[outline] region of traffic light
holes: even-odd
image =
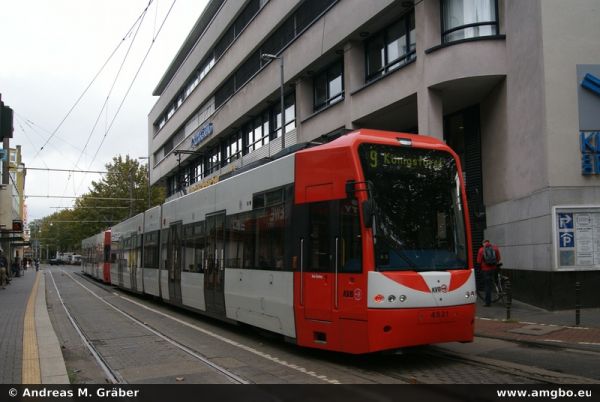
[[[5,104],[0,104],[0,140],[3,140],[5,138],[12,138],[14,129],[13,126],[13,111],[10,107],[3,105]]]
[[[23,222],[20,220],[13,220],[12,223],[12,230],[18,232],[22,232],[23,230]]]

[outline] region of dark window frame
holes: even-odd
[[[340,0],[304,0],[292,14],[282,22],[272,34],[259,45],[257,52],[259,54],[267,53],[279,55],[306,30]],[[258,69],[252,74],[247,74],[251,78],[242,83],[237,83],[235,78],[240,68],[248,61],[244,60],[221,84],[214,93],[219,94],[218,99],[215,95],[215,110],[220,108],[224,104],[248,82],[252,77],[263,69],[272,60],[262,60]],[[303,26],[299,26],[297,19],[302,12],[310,9],[312,6],[316,11],[308,14],[313,18]],[[231,92],[221,90],[229,86],[234,87]]]
[[[404,13],[399,19],[395,21],[365,40],[365,82],[371,82],[396,70],[416,59],[416,26],[415,9],[414,8]],[[389,45],[395,41],[390,41],[389,31],[398,24],[402,24],[405,31],[405,46],[408,51],[402,55],[392,60],[389,60],[388,49]],[[383,45],[380,51],[383,51],[383,63],[381,67],[374,71],[370,71],[369,59],[369,45],[379,40],[383,40]],[[414,22],[415,43],[411,44],[411,26]]]
[[[448,29],[445,28],[445,8],[448,0],[440,0],[440,20],[441,42],[443,44],[448,44],[456,42],[459,43],[471,39],[494,37],[499,35],[499,15],[498,0],[490,0],[494,2],[495,20],[477,22],[473,23],[465,24]],[[479,27],[481,26],[492,26],[495,31],[488,35],[482,35],[457,39],[449,40],[448,36],[453,33],[462,30],[475,27]]]
[[[318,73],[317,73],[313,79],[313,110],[316,112],[328,106],[344,100],[345,96],[344,73],[344,67],[343,58],[337,60],[329,65]],[[323,101],[317,98],[317,82],[324,78],[325,88],[325,96]],[[341,78],[341,90],[332,96],[330,92],[330,83],[339,77]],[[339,68],[339,75],[334,73],[337,68]]]

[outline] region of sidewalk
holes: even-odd
[[[40,383],[45,384],[69,383],[64,361],[58,340],[49,319],[46,302],[45,279],[43,270],[37,272],[33,269],[29,269],[20,277],[12,278],[11,284],[0,290],[0,383],[5,384]]]
[[[506,307],[500,303],[494,304],[490,307],[484,307],[482,302],[478,300],[476,313],[475,332],[476,336],[531,343],[538,343],[563,347],[570,347],[600,351],[600,308],[593,308],[581,309],[579,326],[575,326],[576,318],[574,310],[549,311],[514,300],[512,304],[510,320],[506,320]]]

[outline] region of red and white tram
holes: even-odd
[[[110,274],[110,257],[111,231],[107,230],[83,240],[82,243],[82,268],[83,272],[93,277],[106,283],[111,283]]]
[[[353,353],[364,353],[410,346],[453,341],[468,342],[473,340],[475,304],[475,286],[467,206],[460,164],[457,155],[441,141],[425,136],[370,130],[359,130],[322,145],[298,151],[232,176],[207,187],[149,210],[112,228],[113,262],[112,283],[123,288],[160,297],[164,301],[226,320],[241,322],[281,334],[302,346]]]

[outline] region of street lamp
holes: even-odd
[[[281,145],[282,151],[285,147],[285,116],[284,93],[284,60],[283,55],[277,56],[272,54],[265,53],[261,54],[262,61],[267,61],[276,59],[280,59],[280,86],[281,118],[282,140]]]
[[[147,172],[148,190],[148,209],[152,208],[151,207],[151,194],[150,175],[150,157],[148,156],[144,157],[138,157],[138,160],[146,160],[148,161],[147,166]]]

